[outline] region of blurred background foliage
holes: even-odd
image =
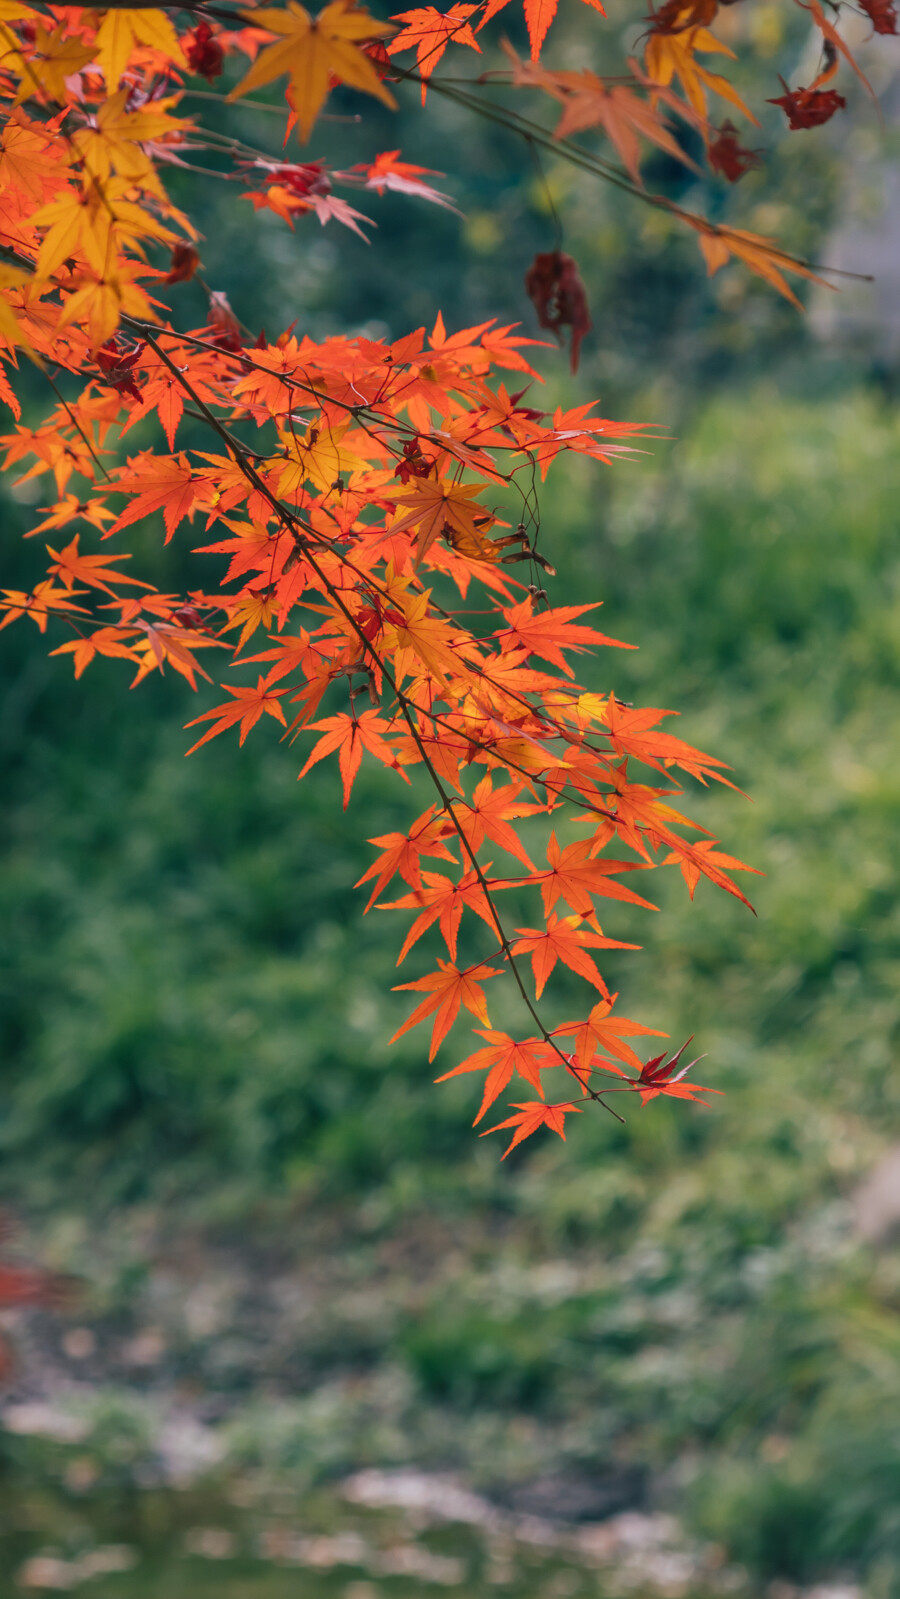
[[[49,1260],[84,1277],[97,1318],[139,1316],[148,1269],[188,1234],[213,1248],[324,1274],[317,1314],[291,1327],[279,1381],[293,1397],[277,1434],[247,1426],[236,1447],[312,1476],[398,1459],[462,1468],[501,1499],[548,1479],[593,1486],[592,1508],[644,1502],[672,1505],[758,1577],[808,1582],[838,1570],[866,1578],[874,1594],[900,1594],[900,1253],[857,1237],[853,1193],[900,1134],[900,927],[895,853],[900,811],[900,430],[880,340],[822,343],[809,321],[737,271],[707,282],[696,247],[653,212],[550,160],[538,172],[519,143],[435,97],[425,113],[406,89],[398,117],[334,99],[346,121],[321,122],[311,152],[339,166],[389,147],[441,171],[465,218],[390,196],[369,206],[380,226],[370,248],[343,231],[253,214],[230,185],[171,180],[202,226],[205,275],[252,328],[398,335],[442,311],[451,329],[493,315],[534,328],[521,277],[535,249],[553,247],[555,206],[585,279],[596,326],[577,383],[552,349],[538,355],[551,400],[600,397],[610,412],[659,421],[670,437],[627,466],[558,466],[545,493],[543,546],[559,570],[553,602],[604,599],[603,625],[641,648],[605,655],[590,667],[593,686],[681,711],[680,734],[728,760],[753,803],[723,791],[699,797],[695,814],[767,876],[753,880],[757,919],[702,883],[691,906],[679,878],[663,886],[663,915],[610,915],[606,930],[646,947],[608,963],[625,1011],[708,1052],[700,1076],[726,1092],[709,1112],[657,1103],[620,1125],[586,1114],[565,1147],[548,1138],[504,1164],[470,1129],[477,1093],[465,1080],[435,1089],[418,1033],[387,1045],[409,1002],[391,993],[395,940],[351,886],[372,859],[366,839],[404,825],[411,801],[381,771],[364,770],[345,817],[335,772],[320,766],[297,788],[298,755],[259,729],[241,750],[224,738],[185,762],[182,724],[213,700],[170,675],[129,694],[115,662],[99,662],[79,684],[24,623],[0,635],[6,697],[0,735],[6,822],[2,876],[2,1193]],[[771,107],[757,139],[768,160],[733,193],[654,157],[647,182],[824,260],[847,174],[872,146],[872,112],[857,104],[852,127],[784,138]],[[758,46],[743,83],[756,105],[804,66],[803,15],[767,3],[729,13]],[[172,1369],[252,1400],[265,1358],[221,1353],[232,1325],[181,1345]],[[36,552],[16,542],[53,491],[4,484],[7,561],[27,584]],[[166,550],[148,526],[146,558],[171,586],[197,580],[187,531]],[[583,64],[585,18],[567,14],[554,41],[556,64]],[[276,117],[236,107],[228,116],[275,149]],[[547,1014],[561,1020],[581,996],[559,971]],[[179,287],[179,319],[203,320],[201,290]],[[465,1037],[441,1053],[448,1070]]]

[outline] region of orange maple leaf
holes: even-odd
[[[398,533],[408,528],[418,527],[416,566],[446,526],[458,534],[477,540],[476,518],[480,515],[483,519],[486,514],[483,507],[470,503],[482,490],[483,484],[449,484],[442,481],[425,480],[417,484],[416,488],[395,496],[398,506],[410,506],[409,510],[391,524],[391,533]]]
[[[423,7],[395,15],[392,20],[406,25],[387,45],[388,54],[393,55],[415,47],[417,55],[417,69],[422,80],[422,104],[426,102],[427,82],[451,41],[466,45],[480,53],[480,48],[468,20],[480,7],[476,4],[455,4],[443,15],[433,7]]]
[[[739,899],[755,913],[753,906],[723,869],[750,871],[757,875],[764,875],[759,870],[715,849],[715,840],[704,840],[692,843],[680,839],[677,848],[663,860],[663,864],[679,864],[692,899],[698,879],[704,875],[717,886]]]
[[[273,717],[284,725],[285,719],[279,697],[288,690],[271,688],[268,677],[259,676],[256,688],[226,686],[226,690],[234,697],[233,702],[214,707],[185,725],[191,727],[206,721],[213,721],[215,725],[208,729],[187,754],[191,754],[208,741],[233,726],[240,724],[240,745],[264,713]]]
[[[716,768],[728,769],[725,763],[698,750],[669,733],[656,731],[656,723],[675,712],[651,707],[638,708],[622,705],[612,693],[600,711],[601,718],[607,725],[611,742],[618,755],[632,755],[641,761],[662,771],[673,764],[681,767],[703,783],[709,777],[730,787],[735,787]]]
[[[67,641],[49,653],[54,656],[72,653],[75,677],[79,678],[97,654],[109,657],[120,657],[140,665],[140,656],[123,640],[129,636],[114,625],[95,630],[90,636]]]
[[[108,581],[149,589],[153,586],[122,573],[103,561],[120,561],[131,558],[130,554],[118,555],[107,558],[99,555],[83,555],[79,553],[79,535],[76,535],[61,553],[49,546],[45,546],[55,563],[49,569],[52,576],[59,577],[64,586],[71,591],[78,581],[111,594],[115,592],[108,587]]]
[[[210,493],[207,483],[194,478],[190,462],[185,454],[168,457],[155,455],[149,451],[129,460],[128,465],[119,472],[111,491],[134,495],[133,499],[103,536],[108,537],[157,510],[163,510],[167,544],[181,520],[187,517],[191,520],[198,503],[209,503]]]
[[[323,736],[314,747],[298,776],[302,778],[312,766],[333,752],[338,751],[343,788],[343,809],[347,808],[352,787],[361,764],[363,750],[367,751],[387,766],[394,768],[405,781],[410,781],[399,765],[395,752],[381,735],[391,729],[391,723],[385,720],[374,710],[366,710],[357,716],[343,712],[318,722],[309,724],[310,730],[323,732]]]
[[[378,21],[351,0],[333,0],[314,19],[297,0],[288,0],[287,9],[264,8],[240,13],[253,25],[278,35],[278,41],[264,49],[243,79],[227,96],[229,102],[288,73],[290,77],[291,103],[297,117],[302,141],[306,142],[328,92],[332,74],[345,84],[373,96],[394,109],[397,102],[381,82],[372,62],[359,47],[360,43],[385,38],[395,31],[392,24]]]
[[[561,651],[565,649],[580,655],[593,645],[609,645],[622,648],[636,647],[576,623],[574,619],[600,606],[596,604],[550,608],[535,615],[532,597],[502,611],[508,626],[495,634],[503,649],[522,648],[528,654],[534,654],[560,668],[570,677],[575,676]]]
[[[545,915],[549,913],[561,897],[579,917],[592,917],[594,912],[593,897],[606,897],[652,909],[658,908],[632,891],[610,879],[613,875],[641,868],[636,863],[612,859],[591,859],[592,844],[590,840],[579,840],[561,850],[554,831],[548,840],[547,855],[550,871],[542,874],[540,879]]]
[[[696,231],[709,276],[714,276],[732,257],[740,261],[754,274],[761,277],[799,309],[803,309],[802,304],[784,277],[786,271],[833,290],[834,286],[815,273],[810,267],[781,250],[773,239],[741,229],[711,224],[704,218],[680,211],[678,216]]]
[[[474,1029],[476,1033],[487,1040],[487,1045],[478,1050],[452,1070],[435,1081],[441,1082],[470,1071],[488,1070],[482,1102],[473,1125],[477,1124],[490,1106],[507,1086],[515,1072],[543,1095],[540,1072],[561,1063],[559,1053],[542,1038],[529,1038],[517,1043],[505,1033],[493,1030]]]
[[[564,1023],[553,1029],[552,1036],[573,1038],[575,1060],[582,1071],[589,1069],[598,1047],[639,1070],[642,1063],[633,1049],[623,1041],[627,1037],[641,1035],[668,1036],[662,1032],[621,1016],[611,1015],[612,1005],[617,995],[609,1001],[601,1000],[592,1008],[586,1021]]]
[[[389,1042],[392,1043],[432,1013],[436,1012],[429,1055],[430,1062],[457,1016],[461,1003],[484,1024],[490,1026],[484,993],[479,981],[500,974],[500,969],[481,964],[462,970],[438,958],[439,970],[410,983],[396,986],[395,991],[406,990],[424,991],[430,996],[421,1002],[407,1020],[395,1033]]]
[[[502,48],[512,64],[511,80],[514,86],[539,88],[562,104],[562,113],[553,138],[562,139],[595,126],[601,127],[615,147],[634,181],[641,184],[640,168],[641,138],[646,139],[699,173],[699,168],[674,137],[668,124],[654,105],[639,97],[632,88],[621,84],[606,85],[602,78],[589,71],[549,71],[539,64],[522,62],[508,42],[504,41]],[[688,106],[669,91],[655,85],[655,98],[661,98],[678,110],[681,116],[696,123],[700,121]],[[639,83],[646,84],[635,63],[629,61]]]
[[[0,610],[7,612],[0,624],[0,631],[23,615],[30,616],[42,633],[46,631],[47,619],[50,611],[58,611],[84,614],[84,608],[73,603],[70,596],[73,592],[81,594],[83,590],[72,590],[65,587],[57,587],[48,579],[38,583],[30,592],[7,589],[1,589]]]
[[[542,804],[519,803],[518,797],[525,785],[520,778],[495,790],[490,773],[477,784],[470,799],[452,801],[455,819],[474,853],[479,850],[486,836],[518,859],[531,871],[535,870],[510,820],[541,813],[546,809]],[[449,838],[451,829],[448,824],[446,831]]]
[[[447,823],[437,813],[432,805],[417,821],[407,834],[393,833],[368,840],[383,850],[380,860],[375,861],[357,882],[356,887],[375,878],[375,884],[366,908],[367,912],[393,877],[398,875],[413,888],[421,887],[421,872],[420,859],[422,855],[438,857],[457,864],[456,859],[442,839]]]
[[[606,983],[591,957],[586,953],[587,947],[602,948],[639,949],[638,945],[620,942],[581,928],[581,916],[558,917],[551,912],[545,930],[522,928],[515,929],[521,936],[512,947],[512,954],[530,953],[536,986],[536,998],[540,999],[547,980],[558,960],[589,981],[608,999],[609,993]]]
[[[545,1126],[557,1133],[565,1142],[564,1118],[567,1113],[581,1113],[582,1107],[570,1102],[549,1105],[539,1102],[526,1102],[515,1105],[518,1114],[481,1133],[482,1137],[499,1130],[515,1128],[515,1133],[502,1158],[506,1158],[513,1148],[536,1132],[540,1127]]]
[[[413,944],[437,921],[451,957],[455,962],[458,931],[464,906],[472,909],[496,934],[497,926],[491,905],[478,874],[473,871],[465,873],[456,883],[442,873],[422,872],[423,886],[396,901],[383,904],[380,909],[420,909],[420,913],[408,932],[397,961],[400,966]],[[507,882],[485,879],[489,890],[509,886]]]

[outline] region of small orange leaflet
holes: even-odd
[[[491,1133],[504,1129],[515,1128],[515,1133],[502,1158],[506,1158],[513,1148],[535,1133],[541,1127],[546,1127],[555,1132],[565,1141],[564,1118],[567,1113],[581,1113],[583,1107],[570,1102],[548,1105],[541,1102],[524,1102],[514,1107],[518,1113],[484,1132],[479,1136],[487,1136]]]
[[[47,549],[55,564],[48,568],[53,576],[57,576],[67,589],[72,590],[77,581],[102,590],[109,594],[114,592],[109,586],[109,582],[124,583],[150,590],[152,585],[124,574],[114,568],[109,562],[132,559],[129,553],[108,558],[98,555],[79,554],[79,535],[76,534],[72,541],[60,552],[47,545]]]
[[[537,61],[544,40],[558,9],[558,0],[525,0],[524,8],[531,49],[531,60]],[[481,23],[482,27],[509,4],[509,0],[489,0]],[[600,0],[585,0],[585,3],[606,17],[606,11]]]
[[[298,776],[302,778],[312,766],[337,750],[343,787],[343,809],[347,808],[353,784],[360,767],[364,749],[385,765],[393,768],[408,782],[406,775],[401,769],[393,750],[381,735],[390,728],[390,724],[371,709],[357,715],[342,713],[309,725],[311,731],[322,731],[323,736],[314,747]]]
[[[228,687],[228,692],[234,696],[233,703],[221,705],[204,713],[186,725],[190,727],[208,720],[215,722],[186,754],[191,754],[208,741],[236,724],[240,726],[240,745],[244,742],[248,733],[265,712],[283,724],[285,719],[279,697],[288,690],[270,688],[268,678],[260,676],[256,688]]]
[[[456,1018],[461,1003],[479,1020],[489,1026],[489,1020],[484,993],[480,981],[501,974],[500,969],[481,964],[462,970],[438,958],[439,970],[408,984],[398,985],[394,991],[407,990],[425,991],[430,996],[419,1004],[408,1019],[395,1033],[389,1042],[393,1042],[432,1013],[436,1012],[429,1055],[430,1062]]]
[[[478,1050],[458,1066],[436,1080],[442,1082],[461,1074],[477,1070],[488,1070],[483,1099],[473,1125],[477,1125],[489,1107],[506,1088],[515,1072],[542,1094],[541,1071],[562,1063],[560,1054],[545,1039],[533,1037],[517,1042],[502,1031],[475,1029],[478,1034],[487,1040],[487,1046]]]
[[[517,933],[522,934],[512,947],[512,954],[530,953],[536,986],[536,998],[540,999],[547,980],[558,960],[589,981],[608,999],[609,993],[607,986],[595,963],[586,952],[588,947],[603,948],[638,949],[639,945],[623,943],[580,928],[581,916],[559,918],[551,912],[545,930],[529,928],[516,928]]]
[[[622,885],[610,880],[612,876],[622,872],[640,869],[638,863],[609,859],[591,859],[592,843],[588,840],[577,841],[561,850],[555,834],[551,833],[546,853],[551,870],[540,875],[545,914],[549,914],[561,896],[579,917],[593,917],[593,897],[606,897],[652,909],[658,908]]]
[[[620,648],[636,648],[575,622],[575,618],[597,608],[598,604],[550,608],[536,614],[531,596],[503,612],[509,626],[496,635],[504,648],[522,648],[557,666],[570,677],[574,675],[562,652],[564,648],[581,655],[592,645],[610,645]]]
[[[442,13],[431,7],[423,7],[395,15],[393,21],[405,24],[402,30],[387,46],[388,55],[393,55],[414,48],[417,54],[417,67],[422,80],[422,104],[426,102],[427,82],[451,41],[465,45],[480,53],[480,46],[475,37],[468,19],[479,10],[479,5],[456,3],[446,12]]]

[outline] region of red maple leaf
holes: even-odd
[[[672,1057],[666,1060],[666,1052],[651,1059],[644,1064],[634,1088],[639,1094],[643,1105],[661,1095],[703,1102],[697,1097],[701,1094],[721,1091],[696,1084],[688,1084],[683,1081],[686,1075],[704,1056],[697,1057],[676,1071],[676,1067],[684,1051],[692,1040],[692,1034]]]
[[[784,109],[791,130],[811,129],[827,123],[837,111],[846,107],[846,99],[834,89],[800,88],[789,91],[785,85],[785,93],[780,97],[768,101]]]
[[[898,17],[897,10],[894,0],[859,0],[860,7],[870,18],[875,32],[883,35],[896,34]]]
[[[730,183],[736,182],[748,171],[755,168],[760,168],[763,164],[758,152],[744,147],[740,144],[737,130],[730,120],[726,120],[718,131],[715,139],[710,142],[707,148],[707,154],[710,166]]]
[[[592,328],[585,288],[574,259],[563,251],[537,253],[525,276],[525,289],[537,312],[540,326],[553,332],[561,345],[563,327],[571,328],[571,369],[574,374],[578,370],[581,340]]]

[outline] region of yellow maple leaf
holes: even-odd
[[[156,9],[115,9],[107,11],[96,36],[95,57],[104,74],[109,91],[115,91],[118,87],[132,51],[139,46],[158,50],[177,65],[187,69],[187,64],[174,27],[164,12]]]
[[[93,58],[94,47],[87,47],[76,37],[67,36],[61,27],[49,31],[39,25],[35,33],[34,50],[25,57],[14,51],[12,59],[4,57],[4,65],[9,65],[23,77],[14,103],[20,104],[31,96],[37,88],[53,101],[64,104],[72,98],[65,81],[74,75]]]
[[[89,336],[92,352],[107,342],[115,332],[120,320],[122,305],[122,290],[118,277],[111,272],[105,279],[87,277],[83,284],[66,300],[59,322],[60,327],[76,321],[84,327]]]
[[[721,53],[734,60],[734,53],[705,27],[691,27],[678,34],[651,33],[645,48],[645,64],[648,78],[666,88],[675,76],[679,79],[688,102],[699,116],[705,118],[707,114],[706,90],[716,93],[730,103],[758,127],[758,121],[727,79],[706,69],[695,58],[695,51]]]
[[[282,432],[279,436],[288,456],[278,475],[278,492],[287,496],[299,495],[306,481],[310,481],[321,491],[326,492],[344,475],[365,468],[368,463],[342,445],[341,441],[349,426],[349,422],[335,426],[310,427],[302,438]]]
[[[191,126],[190,121],[170,117],[166,112],[175,103],[171,98],[154,102],[152,109],[126,110],[129,89],[125,86],[100,106],[91,124],[74,132],[72,139],[92,176],[102,182],[113,172],[163,196],[162,186],[152,162],[141,146],[147,141],[158,140],[170,133],[179,132]]]
[[[710,278],[732,258],[740,260],[751,272],[767,281],[781,294],[801,310],[803,306],[784,277],[785,270],[804,277],[826,288],[834,288],[808,266],[780,249],[774,240],[742,229],[711,225],[703,218],[681,213],[683,219],[695,228]]]
[[[409,509],[392,523],[391,532],[397,533],[412,527],[418,527],[418,538],[415,564],[419,564],[431,545],[446,528],[461,538],[477,542],[479,538],[476,518],[486,519],[488,514],[482,505],[470,502],[481,492],[482,484],[453,484],[438,480],[423,480],[410,490],[394,495],[399,510]]]
[[[4,295],[0,292],[0,336],[11,344],[21,346],[36,364],[43,365],[33,352],[11,305]],[[18,289],[23,288],[32,283],[33,279],[27,271],[7,263],[0,261],[0,290],[9,288]]]
[[[227,632],[240,626],[241,632],[235,650],[237,653],[259,627],[269,628],[276,609],[276,600],[268,594],[261,594],[248,590],[240,598],[231,613],[230,620],[222,631]]]
[[[383,38],[396,31],[392,24],[377,21],[363,8],[354,6],[353,0],[333,0],[314,19],[297,0],[289,0],[287,10],[261,9],[241,13],[251,24],[281,36],[277,42],[264,49],[241,83],[226,97],[230,101],[287,73],[291,80],[291,88],[302,140],[306,141],[328,92],[331,73],[350,86],[376,97],[392,109],[397,104],[380,80],[373,64],[358,47],[358,43]]]
[[[21,51],[21,41],[13,31],[5,26],[6,23],[28,18],[40,21],[39,14],[26,4],[19,4],[17,0],[0,0],[0,50],[5,68],[21,74],[25,70]]]
[[[90,187],[85,191],[68,190],[36,211],[30,219],[33,225],[49,227],[39,249],[35,272],[40,281],[46,281],[55,273],[65,260],[81,252],[89,264],[99,275],[103,274],[109,257],[111,217],[99,194]]]

